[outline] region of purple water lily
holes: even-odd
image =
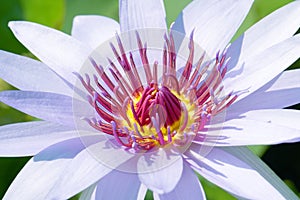
[[[81,199],[144,199],[147,189],[153,190],[154,199],[206,199],[205,194],[196,173],[224,189],[237,198],[250,199],[299,199],[288,188],[246,145],[271,144],[300,141],[299,111],[284,108],[300,102],[300,70],[283,71],[300,57],[300,36],[295,34],[300,25],[300,1],[295,1],[281,8],[260,21],[231,43],[231,39],[245,18],[254,1],[216,0],[195,0],[184,9],[169,30],[166,24],[163,0],[120,0],[120,23],[103,16],[77,16],[74,20],[71,36],[44,26],[29,22],[10,22],[9,26],[18,40],[30,50],[40,61],[0,51],[0,77],[20,90],[0,92],[0,101],[41,120],[0,126],[0,155],[9,157],[18,156],[33,156],[17,176],[6,193],[4,199],[67,199],[82,191]],[[153,38],[162,45],[158,48],[151,45]]]

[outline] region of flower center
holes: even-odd
[[[139,33],[136,32],[136,41],[138,52],[126,52],[120,37],[116,35],[117,47],[113,42],[109,43],[118,65],[108,57],[108,74],[100,64],[92,56],[89,60],[95,70],[94,79],[94,83],[91,83],[89,75],[85,74],[85,80],[81,75],[76,74],[84,88],[88,93],[87,99],[95,111],[95,118],[86,118],[86,120],[91,126],[102,133],[113,136],[116,142],[121,146],[138,151],[146,151],[171,144],[179,146],[184,146],[190,143],[194,137],[202,136],[206,125],[210,122],[211,118],[221,112],[234,102],[237,96],[232,93],[224,95],[223,92],[222,80],[226,73],[227,67],[226,51],[220,54],[218,53],[215,59],[208,59],[204,52],[194,63],[195,51],[195,47],[193,39],[193,33],[191,34],[188,45],[189,53],[180,74],[176,69],[178,55],[176,52],[176,46],[172,32],[164,37],[164,46],[161,52],[161,66],[157,59],[151,65],[147,53],[147,45],[142,43]],[[143,72],[138,72],[137,63],[140,60]],[[146,84],[142,81],[143,74]],[[161,77],[158,76],[160,70]]]
[[[189,101],[182,96],[173,91],[173,92],[167,87],[163,85],[159,86],[156,84],[152,83],[144,89],[142,93],[128,103],[128,107],[127,112],[128,119],[123,126],[129,125],[129,130],[133,131],[141,138],[147,138],[146,141],[153,140],[153,145],[157,144],[162,145],[170,143],[174,140],[178,139],[179,135],[183,134],[183,130],[186,128],[189,121],[194,113],[192,110],[193,105],[188,105],[190,112],[188,112],[187,107],[183,101]],[[138,140],[139,144],[143,143],[143,140]]]

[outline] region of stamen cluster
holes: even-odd
[[[97,73],[93,75],[95,87],[91,83],[90,76],[85,73],[85,80],[81,75],[76,74],[89,95],[87,97],[90,104],[96,112],[97,117],[85,119],[91,126],[100,132],[114,136],[115,140],[122,146],[136,150],[143,150],[147,151],[156,147],[160,147],[168,144],[183,145],[190,141],[192,137],[198,134],[210,121],[213,116],[223,111],[236,100],[237,96],[232,93],[223,96],[223,87],[221,84],[227,70],[226,48],[222,53],[218,53],[215,59],[209,61],[205,59],[206,55],[204,52],[195,64],[193,64],[194,60],[195,50],[192,31],[189,41],[189,55],[182,72],[178,76],[176,68],[176,61],[177,57],[174,40],[172,32],[164,37],[165,43],[162,52],[162,77],[158,81],[158,72],[159,62],[155,61],[151,66],[147,54],[147,43],[143,44],[139,34],[136,31],[136,38],[139,49],[139,58],[142,64],[146,79],[146,84],[143,85],[132,52],[126,53],[120,37],[116,35],[118,45],[118,49],[110,42],[111,48],[118,63],[126,76],[127,80],[123,76],[114,62],[108,58],[110,65],[108,71],[114,79],[113,82],[103,67],[92,58],[89,59]]]

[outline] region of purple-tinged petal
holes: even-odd
[[[23,91],[13,90],[11,91],[4,91],[0,93],[0,101],[14,108],[33,116],[44,120],[53,122],[69,126],[74,124],[73,120],[72,103],[72,99],[71,97],[53,93],[39,92]]]
[[[164,4],[162,0],[142,0],[144,1],[136,0],[119,0],[119,11],[121,31],[124,32],[132,30],[147,28],[154,28],[167,29],[166,22],[166,16],[165,11]]]
[[[296,88],[300,88],[300,69],[296,69],[292,70],[288,70],[283,72],[277,77],[270,82],[265,86],[264,87],[268,90],[266,91],[271,91],[278,90]]]
[[[234,150],[238,151],[239,147],[227,148],[232,150],[230,153],[226,152],[226,148],[213,148],[211,152],[204,157],[198,154],[198,150],[202,147],[199,145],[192,144],[189,151],[185,153],[188,158],[187,160],[190,164],[192,168],[198,172],[202,176],[211,182],[221,187],[239,198],[250,199],[295,199],[295,195],[288,189],[286,185],[278,180],[279,178],[257,158],[249,152],[246,154],[242,153],[239,157],[237,154],[231,155]]]
[[[300,54],[300,35],[297,35],[284,41],[269,48],[262,52],[258,55],[247,58],[243,64],[236,69],[228,73],[224,78],[223,83],[227,92],[235,91],[236,92],[248,90],[240,95],[236,102],[242,99],[252,93],[266,84],[277,76],[299,58]]]
[[[71,83],[75,83],[76,78],[71,72],[78,72],[82,66],[82,65],[88,57],[92,50],[86,45],[80,42],[76,39],[68,35],[53,29],[35,23],[29,22],[15,21],[13,22],[9,22],[9,26],[18,40],[29,50],[43,62],[51,68],[55,72],[65,79]]]
[[[16,91],[4,91],[0,93],[0,101],[21,111],[33,116],[44,120],[53,122],[67,126],[74,127],[74,120],[73,109],[72,104],[75,100],[68,96],[53,93],[41,92],[20,91],[14,90]],[[87,103],[76,100],[76,105],[81,105],[82,107],[86,107],[86,113],[90,107]],[[85,116],[83,115],[78,117]]]
[[[273,187],[277,189],[285,199],[294,200],[300,200],[283,181],[265,164],[259,157],[254,154],[246,147],[227,147],[222,149],[239,159],[243,162],[247,163],[250,166],[255,170],[270,183],[274,186]]]
[[[13,124],[5,125],[0,127],[0,156],[31,156],[35,155],[43,149],[53,144],[72,138],[79,136],[76,131],[69,128],[69,127],[58,124],[42,121],[37,121],[35,122],[29,122]]]
[[[235,103],[227,109],[227,119],[231,119],[236,117],[246,112],[251,110],[266,109],[278,109],[287,107],[295,104],[300,103],[300,69],[296,69],[294,70],[289,70],[284,72],[261,88],[256,91],[245,98]],[[272,101],[269,100],[272,99]]]
[[[97,16],[91,15],[89,16],[76,16],[73,21],[72,31],[71,35],[75,38],[87,44],[92,48],[94,49],[107,40],[113,37],[116,33],[120,32],[120,27],[118,23],[114,20],[110,18],[102,16]]]
[[[247,14],[253,2],[252,0],[239,1],[233,0],[194,0],[186,7],[178,17],[172,27],[172,29],[188,35],[195,29],[194,36],[195,41],[209,54],[207,55],[214,57],[218,50],[223,50],[230,41],[233,36],[243,21]]]
[[[221,124],[211,125],[206,139],[205,144],[209,145],[224,146],[232,146],[268,144],[276,144],[281,143],[296,142],[300,141],[300,126],[298,122],[300,121],[300,111],[296,110],[285,110],[281,109],[275,110],[269,109],[271,110],[258,110],[250,111],[241,115],[239,118],[228,120]],[[208,139],[212,136],[212,139]],[[201,141],[199,143],[203,144]]]
[[[114,149],[110,148],[106,136],[97,135],[99,136],[94,136],[95,144],[89,146],[81,152],[69,163],[68,167],[65,172],[64,176],[60,178],[60,181],[55,187],[52,191],[55,194],[60,194],[62,199],[66,199],[71,197],[95,183],[108,174],[113,170],[120,165],[124,163],[134,156],[133,154],[126,153],[121,149]],[[83,143],[87,143],[83,137]],[[110,164],[113,162],[114,166]]]
[[[108,174],[100,180],[97,186],[96,195],[96,199],[116,199],[120,200],[137,199],[138,194],[139,190],[141,184],[137,175],[138,174],[132,173],[128,173],[115,170],[114,170]]]
[[[204,200],[206,199],[205,194],[200,182],[199,181],[197,176],[188,164],[184,163],[183,168],[182,176],[176,187],[170,193],[162,194],[164,195],[159,195],[159,199],[162,200],[186,199],[193,200]]]
[[[300,20],[299,16],[300,10],[300,1],[294,1],[289,4],[275,11],[251,27],[239,38],[235,41],[232,44],[228,51],[228,55],[233,58],[229,61],[228,72],[238,63],[242,63],[247,57],[252,56],[259,53],[268,48],[294,35],[298,29],[300,25]]]
[[[79,138],[75,139],[72,139],[55,144],[45,149],[30,160],[21,171],[10,186],[3,199],[51,199],[50,196],[52,195],[50,191],[60,180],[63,175],[64,175],[66,168],[77,154],[85,148],[80,139]]]
[[[138,175],[142,183],[148,188],[154,192],[160,194],[168,193],[174,189],[179,181],[183,170],[183,158],[179,155],[168,155],[163,149],[159,149],[159,151],[152,155],[145,155],[139,159],[138,166],[138,170],[139,174]]]
[[[21,56],[3,51],[0,50],[0,77],[7,82],[21,90],[40,91],[57,93],[72,96],[73,92],[60,77],[51,70],[50,70],[48,66],[36,60],[31,59],[27,57]]]

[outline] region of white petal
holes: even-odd
[[[43,149],[55,143],[72,138],[77,137],[77,132],[73,130],[66,126],[61,125],[43,121],[39,121],[35,122],[29,122],[0,126],[0,156],[33,156],[39,152]]]
[[[164,5],[162,0],[142,0],[144,1],[136,0],[119,0],[119,11],[121,31],[124,32],[132,30],[147,28],[155,28],[166,29],[166,18]]]
[[[183,33],[189,35],[195,28],[194,37],[195,42],[199,44],[208,54],[210,56],[214,57],[218,50],[223,50],[230,41],[233,36],[243,21],[247,14],[253,2],[252,0],[237,1],[235,0],[194,0],[186,7],[178,17],[172,27],[172,29]]]
[[[120,32],[120,28],[118,22],[110,18],[102,16],[95,16],[92,15],[88,16],[76,16],[73,21],[72,31],[71,35],[75,38],[89,45],[93,49],[97,47],[102,43],[111,38],[118,32]]]
[[[68,96],[61,95],[52,93],[40,92],[35,92],[19,91],[5,91],[0,93],[0,101],[21,111],[38,118],[48,121],[54,122],[56,123],[74,127],[74,118],[72,110],[73,110],[72,105],[72,98]]]
[[[83,191],[80,196],[79,200],[96,200],[96,186],[98,185],[94,184],[92,185]]]
[[[10,186],[3,199],[22,199],[26,200],[33,199],[50,199],[51,194],[50,191],[59,181],[64,173],[66,168],[72,160],[81,150],[85,148],[82,144],[79,138],[77,139],[73,139],[56,144],[49,147],[38,154],[28,162],[18,175]]]
[[[144,184],[140,184],[139,192],[137,198],[137,200],[144,200],[148,189]]]
[[[223,83],[227,91],[227,92],[236,91],[241,91],[248,90],[248,91],[240,95],[237,101],[252,93],[270,81],[278,75],[284,70],[288,67],[299,58],[300,54],[300,35],[297,35],[269,48],[257,55],[246,59],[244,63],[237,69],[233,70],[226,75]]]
[[[245,153],[238,151],[241,148],[235,147],[229,148],[233,150],[229,153],[220,148],[213,148],[211,152],[205,157],[203,157],[197,153],[199,146],[193,144],[190,151],[186,153],[193,168],[202,176],[211,182],[221,187],[239,198],[246,199],[264,199],[268,196],[268,199],[295,199],[295,195],[281,182],[280,182],[278,177],[257,158],[249,152]],[[236,153],[233,155],[230,153],[235,152],[240,152],[240,156]]]
[[[11,84],[19,89],[24,90],[37,91],[52,92],[72,96],[73,92],[60,77],[57,76],[53,71],[48,68],[48,66],[38,61],[25,57],[3,51],[0,50],[0,77],[7,82]]]
[[[238,118],[227,121],[222,124],[216,125],[211,125],[212,130],[209,130],[208,134],[208,138],[205,142],[209,145],[226,146],[232,146],[268,144],[274,144],[290,142],[296,142],[300,141],[300,126],[298,122],[300,121],[300,111],[296,110],[282,110],[284,109],[273,110],[260,110],[250,111],[241,115]],[[209,135],[214,136],[214,139],[209,140]]]
[[[71,83],[75,83],[76,79],[72,72],[78,72],[84,62],[88,57],[91,52],[91,50],[88,46],[83,44],[77,40],[63,33],[53,29],[31,22],[26,22],[17,21],[13,22],[9,22],[9,26],[12,30],[17,39],[29,50],[43,62],[47,65],[54,71],[62,77]]]
[[[228,51],[228,55],[234,57],[231,59],[228,71],[235,66],[238,61],[242,62],[248,57],[257,54],[266,49],[292,36],[298,29],[300,25],[300,20],[299,16],[300,10],[300,1],[294,1],[289,4],[277,10],[254,25],[235,41],[232,44]],[[240,55],[239,57],[236,55]]]
[[[185,163],[183,166],[183,170],[181,179],[180,180],[174,190],[169,193],[161,195],[160,195],[159,199],[164,200],[184,199],[195,200],[204,200],[206,199],[204,191],[199,181],[197,176],[191,168]]]
[[[141,184],[137,175],[137,174],[133,173],[129,173],[117,171],[118,170],[114,170],[100,180],[97,186],[96,195],[96,199],[115,199],[122,200],[137,199],[138,194],[139,190]]]
[[[287,107],[295,104],[300,103],[300,68],[295,70],[289,70],[284,72],[261,88],[256,91],[245,98],[230,106],[227,110],[227,118],[230,119],[236,117],[241,114],[251,110],[264,109],[278,109]],[[272,99],[272,101],[269,100]]]
[[[63,177],[61,177],[60,181],[55,187],[52,192],[56,194],[63,194],[63,199],[66,199],[74,195],[88,187],[98,181],[113,170],[114,166],[109,165],[109,161],[114,163],[117,167],[132,158],[133,154],[128,154],[127,156],[122,153],[122,149],[112,149],[108,147],[108,141],[106,140],[106,136],[101,136],[95,137],[94,135],[94,144],[89,146],[75,157],[69,165]],[[110,160],[106,162],[98,157],[101,153],[105,158]],[[89,139],[87,137],[88,141],[82,140],[85,145],[86,142],[90,143]]]
[[[153,192],[153,199],[156,200],[160,200],[160,196],[156,193]]]
[[[154,192],[160,194],[168,193],[174,189],[180,179],[183,169],[183,161],[181,155],[166,155],[165,151],[161,149],[156,153],[149,156],[145,154],[144,156],[140,158],[138,165],[139,174],[138,174],[141,181],[145,186]],[[146,165],[148,166],[149,171],[145,171]],[[167,163],[168,158],[172,160],[172,162]],[[164,165],[164,163],[168,165]]]

